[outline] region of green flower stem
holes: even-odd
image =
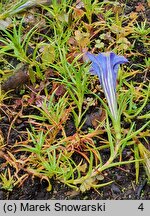
[[[93,170],[93,171],[90,177],[94,177],[95,176],[99,173],[100,173],[104,170],[110,167],[116,157],[117,157],[119,149],[120,149],[121,143],[122,142],[118,142],[117,144],[116,142],[115,151],[114,149],[114,154],[110,156],[110,157],[106,163],[102,166],[97,169]]]
[[[120,118],[116,118],[118,119],[112,119],[114,129],[116,138],[116,143],[118,143],[121,139],[121,131]]]

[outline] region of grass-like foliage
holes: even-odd
[[[0,131],[0,155],[5,161],[6,171],[0,173],[0,187],[10,191],[17,185],[21,185],[26,178],[31,175],[44,179],[48,182],[48,191],[52,189],[51,179],[61,182],[76,190],[84,191],[105,186],[112,183],[114,179],[107,178],[104,174],[114,167],[118,167],[130,165],[135,171],[135,180],[137,184],[144,166],[146,179],[150,180],[150,147],[148,142],[150,129],[150,113],[148,108],[150,89],[148,73],[150,67],[148,54],[149,34],[148,22],[146,18],[139,22],[138,12],[126,13],[126,5],[117,1],[113,2],[107,1],[102,2],[96,1],[60,1],[52,0],[50,5],[45,1],[16,1],[14,6],[10,1],[2,2],[0,6],[1,13],[0,18],[0,85],[4,84],[8,76],[13,74],[15,68],[21,65],[28,65],[28,82],[11,90],[5,93],[0,86],[0,121],[5,123],[8,117],[8,137]],[[19,131],[19,136],[10,147],[11,131]],[[21,132],[18,125],[20,121],[25,125]],[[98,114],[92,115],[95,109],[101,110]],[[125,152],[130,152],[129,156],[125,156]]]

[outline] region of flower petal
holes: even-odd
[[[125,57],[116,55],[116,54],[112,52],[100,53],[97,55],[92,54],[88,52],[87,55],[87,56],[91,61],[92,62],[90,72],[95,75],[98,75],[100,82],[104,91],[105,96],[107,100],[109,107],[113,117],[116,118],[117,118],[117,109],[116,90],[116,82],[119,65],[120,64],[128,62],[128,61]]]
[[[123,56],[118,56],[116,54],[113,60],[113,65],[114,77],[115,75],[117,79],[117,75],[120,63],[121,64],[126,63],[129,61]]]
[[[98,71],[100,70],[99,63],[97,58],[98,57],[88,52],[87,54],[86,54],[88,58],[89,58],[92,63],[90,71],[93,75],[97,75],[101,72]]]

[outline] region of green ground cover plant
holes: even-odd
[[[51,191],[53,187],[52,180],[61,182],[75,190],[83,192],[92,188],[96,189],[111,184],[115,180],[106,178],[105,174],[110,168],[119,167],[133,166],[136,184],[138,184],[141,171],[144,167],[147,181],[150,182],[150,148],[149,144],[150,126],[149,98],[150,94],[149,73],[150,64],[148,55],[149,49],[149,34],[150,30],[147,18],[143,16],[140,22],[138,10],[142,13],[144,9],[138,7],[134,12],[126,13],[126,1],[89,1],[85,0],[81,1],[64,0],[60,1],[32,1],[18,1],[8,1],[1,1],[0,8],[0,120],[0,161],[1,165],[0,188],[10,191],[24,183],[29,176],[35,176],[48,182],[47,190]],[[17,133],[16,138],[12,139],[13,133]],[[3,131],[7,124],[7,134]],[[12,83],[16,83],[16,86],[12,88]],[[110,60],[113,55],[114,61]],[[94,71],[90,71],[93,66]],[[124,154],[129,151],[129,155]]]

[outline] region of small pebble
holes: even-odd
[[[118,186],[114,184],[112,184],[111,187],[112,191],[116,194],[120,194],[121,192]]]

